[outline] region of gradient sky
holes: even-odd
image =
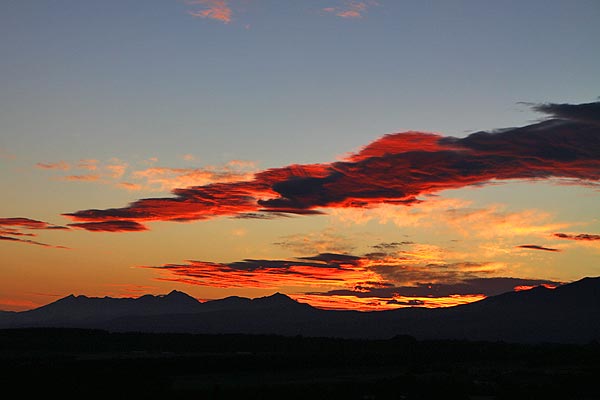
[[[433,307],[467,302],[506,291],[544,284],[552,286],[600,273],[600,150],[599,139],[600,4],[596,1],[482,1],[206,0],[0,1],[0,182],[5,189],[0,198],[0,310],[23,310],[39,306],[71,293],[95,296],[134,296],[180,289],[202,300],[235,295],[255,297],[279,291],[321,307],[375,309],[419,305]],[[494,133],[468,136],[481,130]]]

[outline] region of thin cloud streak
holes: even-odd
[[[527,245],[522,245],[516,246],[517,248],[533,250],[538,250],[550,252],[561,252],[562,250],[554,248],[544,247],[544,246],[529,244],[525,244]]]
[[[60,162],[52,163],[43,163],[41,162],[36,164],[36,167],[42,169],[67,171],[71,168],[70,164],[64,161],[58,161]]]
[[[0,240],[10,242],[30,244],[49,248],[68,249],[66,246],[56,246],[29,239],[25,239],[22,237],[36,237],[37,234],[27,232],[23,232],[23,230],[67,230],[70,228],[63,226],[50,224],[46,222],[23,217],[11,217],[7,218],[0,218]]]

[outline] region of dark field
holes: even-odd
[[[600,399],[600,345],[534,345],[457,341],[420,341],[404,336],[388,340],[353,340],[321,338],[270,336],[112,333],[94,330],[50,329],[0,330],[0,383],[5,392],[16,389],[19,397],[44,393],[86,398],[99,396],[148,398],[243,399],[557,399]]]

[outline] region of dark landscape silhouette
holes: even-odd
[[[407,308],[389,311],[367,312],[322,310],[300,303],[280,293],[257,299],[234,297],[202,303],[184,293],[176,291],[160,296],[145,295],[139,298],[93,298],[72,295],[31,311],[0,313],[0,384],[7,393],[16,392],[25,397],[34,395],[138,397],[150,398],[271,399],[589,399],[600,399],[600,388],[596,383],[600,370],[600,278],[586,278],[554,289],[542,287],[490,297],[478,302],[444,309]]]
[[[333,337],[363,339],[388,339],[398,335],[410,335],[420,340],[449,339],[499,341],[522,343],[586,343],[600,339],[600,278],[586,278],[551,290],[542,286],[525,291],[512,292],[490,297],[474,303],[446,308],[429,309],[417,307],[370,312],[322,310],[303,303],[299,303],[279,292],[271,296],[253,299],[231,297],[202,303],[184,293],[176,291],[160,296],[147,295],[137,298],[93,298],[72,295],[37,309],[23,312],[4,312],[0,314],[0,328],[50,327],[100,329],[115,332],[191,333],[202,334],[273,334],[289,336]]]

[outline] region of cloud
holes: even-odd
[[[415,244],[414,242],[410,241],[403,241],[401,242],[384,242],[371,246],[373,248],[378,250],[382,250],[386,251],[398,249],[396,248],[407,245],[411,245]]]
[[[93,171],[97,170],[98,166],[98,165],[100,161],[95,159],[81,159],[77,165],[77,168],[86,170]]]
[[[52,163],[37,163],[36,166],[37,167],[41,169],[60,170],[66,171],[70,169],[71,168],[70,164],[64,161],[58,161],[60,162]]]
[[[132,178],[136,180],[145,180],[143,187],[147,190],[152,190],[167,191],[179,187],[188,187],[192,186],[205,185],[218,182],[231,182],[251,180],[257,168],[253,162],[240,160],[232,160],[223,165],[218,166],[210,165],[200,168],[180,168],[152,167],[136,171],[131,174]]]
[[[418,305],[428,307],[450,306],[466,303],[513,290],[518,287],[544,285],[559,286],[561,282],[545,280],[497,276],[506,271],[503,264],[490,262],[446,262],[431,256],[428,252],[432,246],[424,245],[408,245],[415,247],[410,251],[401,251],[373,253],[360,256],[336,253],[322,253],[312,256],[289,259],[248,259],[236,262],[224,263],[190,260],[182,264],[166,264],[159,266],[145,266],[141,267],[160,271],[161,275],[157,279],[195,285],[224,288],[249,288],[274,289],[296,287],[304,292],[293,296],[298,300],[307,302],[321,308],[384,309]],[[418,248],[424,253],[418,254]]]
[[[600,235],[598,234],[594,234],[582,233],[578,234],[568,233],[555,233],[551,236],[562,239],[566,239],[580,241],[600,241]]]
[[[18,238],[0,235],[0,241],[7,241],[24,243],[34,245],[51,248],[64,249],[68,249],[67,247],[61,246],[56,246],[36,241],[27,239]]]
[[[65,176],[61,179],[68,181],[74,181],[89,182],[98,181],[100,178],[100,176],[96,174],[86,174],[84,175],[71,175]]]
[[[509,277],[488,277],[484,278],[469,278],[461,281],[450,283],[418,283],[412,286],[402,286],[382,287],[360,288],[353,290],[334,290],[318,294],[323,295],[366,297],[392,299],[400,297],[407,298],[427,298],[448,297],[452,295],[481,295],[485,297],[497,295],[515,290],[522,290],[523,287],[533,287],[544,285],[555,287],[561,285],[563,282],[535,279],[528,279]]]
[[[547,103],[533,106],[534,110],[550,115],[553,118],[570,120],[593,124],[600,125],[600,102],[592,102],[594,103],[580,104],[576,105],[568,104]]]
[[[287,213],[301,215],[318,214],[328,209],[353,208],[368,208],[378,205],[410,206],[429,201],[427,196],[445,190],[517,179],[543,180],[557,178],[570,178],[585,181],[600,181],[600,137],[598,125],[574,119],[554,118],[527,126],[490,132],[476,132],[464,138],[449,137],[415,132],[391,134],[379,139],[342,161],[320,164],[293,165],[256,172],[250,180],[215,183],[173,190],[174,197],[141,199],[125,207],[102,210],[85,210],[64,214],[76,221],[99,222],[114,220],[147,221],[179,221],[202,220],[222,216],[259,213]]]
[[[117,186],[118,187],[123,188],[127,190],[134,191],[138,191],[143,190],[143,186],[140,184],[133,183],[129,182],[120,182],[116,184]]]
[[[343,253],[352,251],[355,247],[350,239],[342,235],[336,233],[331,229],[327,229],[322,231],[305,234],[288,235],[281,238],[282,239],[274,244],[283,248],[290,250],[295,254],[336,253]]]
[[[351,19],[363,17],[369,7],[378,5],[378,3],[374,1],[357,1],[351,0],[349,1],[343,1],[341,6],[333,7],[326,7],[322,9],[322,12],[334,15],[343,18],[351,18]]]
[[[0,218],[0,227],[13,226],[29,229],[68,229],[67,227],[56,225],[50,224],[46,222],[27,218],[23,217],[11,217],[7,218]]]
[[[198,6],[200,9],[192,11],[188,11],[189,14],[195,17],[212,19],[215,20],[220,21],[226,24],[232,22],[232,10],[228,4],[228,1],[224,0],[187,0],[186,3],[190,5]]]
[[[0,218],[0,240],[4,241],[25,243],[44,247],[66,249],[68,247],[52,245],[28,239],[24,239],[23,237],[33,237],[37,236],[36,234],[22,231],[25,230],[67,230],[70,228],[63,226],[50,224],[46,222],[23,217],[10,217],[8,218]]]
[[[360,265],[361,258],[347,255],[326,253],[311,257],[307,257],[290,260],[279,260],[249,259],[225,264],[191,260],[184,264],[167,264],[160,266],[146,266],[141,268],[158,269],[168,274],[161,279],[196,285],[225,288],[247,287],[256,288],[276,288],[282,286],[335,286],[342,287],[366,281],[378,281],[377,275]]]
[[[515,246],[518,248],[535,250],[539,250],[551,252],[561,252],[561,250],[559,249],[546,247],[538,245],[528,244],[524,245]]]
[[[133,221],[120,221],[116,220],[114,221],[98,222],[76,223],[68,224],[69,227],[91,231],[98,232],[121,232],[144,231],[148,229],[143,225]]]

